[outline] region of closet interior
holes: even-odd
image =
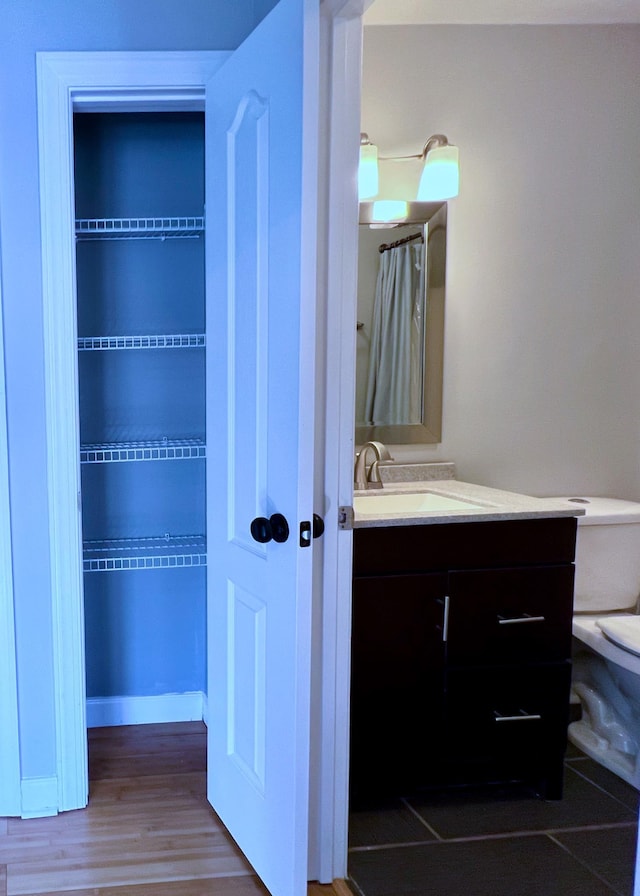
[[[206,691],[205,370],[204,183],[204,114],[196,112],[78,112],[74,117],[78,382],[85,621],[86,675],[89,726],[109,723],[105,707],[130,698],[171,697],[161,713],[177,713],[181,695],[201,695]]]

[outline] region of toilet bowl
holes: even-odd
[[[576,641],[573,660],[572,693],[581,705],[581,719],[568,726],[569,739],[588,755],[640,790],[640,619],[638,602],[640,593],[640,503],[608,498],[588,497],[566,499],[585,509],[585,516],[578,517],[575,571],[573,632]]]

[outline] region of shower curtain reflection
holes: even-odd
[[[426,315],[425,302],[424,244],[422,234],[416,233],[396,243],[380,245],[380,259],[374,303],[367,384],[363,422],[368,425],[405,424],[418,424],[422,422],[423,395],[423,354],[425,342],[424,324]]]

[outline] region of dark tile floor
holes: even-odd
[[[572,749],[565,763],[565,783],[563,800],[546,802],[535,798],[526,788],[495,786],[427,793],[396,800],[372,809],[351,811],[349,825],[349,876],[352,889],[360,896],[578,896],[632,896],[638,816],[638,792],[604,768]]]

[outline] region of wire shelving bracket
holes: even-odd
[[[98,464],[105,463],[197,459],[206,458],[206,446],[203,439],[161,439],[160,440],[138,441],[115,443],[86,444],[80,446],[80,463]]]
[[[205,334],[172,334],[168,335],[132,335],[110,336],[78,337],[78,351],[95,351],[137,349],[199,348],[205,347],[206,341]]]
[[[142,570],[201,567],[206,566],[206,540],[204,536],[166,536],[158,537],[85,541],[83,547],[83,572]]]
[[[106,218],[81,218],[75,220],[75,232],[77,240],[136,239],[197,238],[204,233],[204,217],[185,216],[181,217]]]

